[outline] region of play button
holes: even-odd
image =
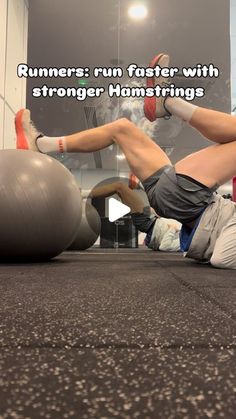
[[[112,198],[110,198],[109,201],[109,221],[112,222],[116,221],[117,220],[127,214],[131,211],[130,207],[122,203],[116,199]]]

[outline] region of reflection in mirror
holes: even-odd
[[[101,0],[95,4],[95,0],[80,2],[76,0],[40,0],[36,2],[25,0],[2,0],[1,5],[1,31],[0,84],[0,113],[1,119],[0,148],[15,148],[15,133],[13,119],[18,110],[25,107],[26,80],[27,82],[27,105],[32,111],[32,118],[39,130],[50,136],[60,136],[97,127],[124,117],[129,119],[142,130],[167,153],[173,163],[193,152],[208,145],[199,133],[190,129],[188,125],[172,117],[169,121],[162,119],[151,123],[144,117],[143,106],[143,95],[130,96],[127,92],[146,88],[145,74],[139,77],[152,58],[161,52],[170,54],[170,65],[179,69],[170,81],[179,88],[203,88],[205,95],[202,99],[194,100],[196,104],[222,111],[236,113],[235,90],[236,1],[204,0],[172,0]],[[96,182],[114,176],[131,176],[125,157],[114,144],[104,150],[88,153],[54,155],[71,170],[80,181],[81,188],[93,187]],[[213,79],[206,77],[184,78],[181,70],[183,66],[198,66],[211,64],[219,69],[220,76]],[[85,89],[104,89],[105,93],[98,97],[87,98]],[[16,69],[20,65],[27,68],[32,77],[18,77]],[[124,94],[110,97],[107,92],[110,85],[117,93],[120,89]],[[53,97],[43,97],[45,89],[56,89],[58,94],[53,91]],[[141,66],[134,76],[128,74],[127,68]],[[76,96],[66,97],[62,94],[69,89],[76,92]],[[35,88],[39,94],[36,98],[31,94]],[[232,108],[231,106],[230,75],[232,83]],[[51,70],[55,73],[52,77],[45,74]],[[70,70],[71,74],[64,78],[65,73]],[[209,22],[209,12],[214,11]],[[56,72],[60,72],[60,77],[54,77]],[[230,63],[230,40],[231,42],[231,66]],[[36,72],[44,74],[36,77]],[[97,74],[92,72],[96,66]]]

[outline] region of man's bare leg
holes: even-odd
[[[188,175],[203,183],[208,187],[212,187],[216,184],[222,184],[236,175],[236,117],[223,113],[198,107],[191,103],[178,98],[164,97],[158,98],[145,98],[144,109],[145,114],[151,122],[158,118],[172,114],[187,122],[193,127],[197,129],[204,137],[218,144],[200,151],[189,156],[177,163],[175,167],[177,172]],[[169,64],[169,55],[160,54],[151,61],[149,66],[154,68],[157,63],[162,67]],[[165,87],[167,80],[161,76],[152,78],[151,83],[153,86],[158,85]],[[151,81],[147,81],[148,87]]]
[[[189,123],[193,127],[197,129],[203,136],[212,141],[220,144],[236,141],[236,116],[225,113],[199,107],[198,106],[193,114],[191,119]]]
[[[236,175],[236,117],[225,113],[218,112],[213,110],[196,107],[193,111],[189,120],[185,119],[186,110],[191,109],[192,105],[185,102],[181,99],[169,98],[165,101],[167,109],[175,115],[181,117],[186,120],[191,126],[195,128],[208,139],[219,144],[205,148],[184,158],[175,165],[176,172],[190,176],[211,188],[216,184],[221,185]],[[181,116],[181,107],[183,104],[183,113]]]
[[[113,182],[113,183],[97,187],[93,189],[92,190],[89,195],[90,198],[107,197],[117,194],[121,199],[123,203],[130,207],[132,213],[142,213],[145,205],[144,203],[138,194],[132,190],[125,184],[121,182]]]
[[[114,143],[118,145],[125,155],[132,172],[142,181],[146,179],[165,165],[171,164],[170,160],[163,150],[158,145],[127,119],[124,118],[119,120],[95,129],[85,131],[65,137],[68,152],[90,152],[100,150]]]
[[[73,134],[65,137],[66,149],[67,152],[92,152],[100,150],[114,144],[113,136],[114,130],[114,123],[110,123],[103,126],[96,128],[90,129]]]
[[[151,175],[166,165],[171,164],[170,160],[161,148],[132,123],[124,118],[98,128],[77,133],[63,138],[68,152],[90,152],[102,149],[114,143],[118,145],[125,155],[132,172],[142,181],[146,180]],[[231,141],[227,143],[223,142],[222,120],[228,121],[232,130],[235,128],[235,137],[236,133],[235,119],[229,115],[225,114],[220,114],[219,132],[222,134],[217,137],[218,144],[200,151],[189,156],[180,161],[176,165],[176,172],[189,175],[209,187],[213,187],[216,183],[222,184],[236,175],[236,141]],[[201,125],[210,139],[211,130],[213,125],[217,126],[219,119],[218,112],[196,108],[191,116],[189,123],[196,127]],[[30,124],[28,122],[26,131],[24,127],[21,130],[21,136],[26,137],[28,149],[32,149],[28,145],[36,141],[35,132],[32,139]],[[173,101],[182,100],[168,98],[166,107],[171,100],[173,109]],[[44,138],[40,138],[39,141],[43,142]],[[213,120],[209,123],[208,118]],[[224,127],[228,124],[225,121]],[[56,143],[56,139],[51,141]],[[183,101],[186,108],[186,102]]]
[[[32,122],[30,116],[30,111],[26,109],[22,109],[16,115],[15,121],[17,138],[17,149],[40,151],[44,153],[51,152],[92,152],[103,149],[113,144],[117,144],[121,149],[125,155],[132,172],[142,181],[146,179],[164,166],[171,164],[170,160],[161,148],[132,123],[128,120],[124,118],[97,128],[87,130],[65,137],[46,137],[41,135]]]
[[[197,129],[209,139],[217,143],[217,145],[208,147],[190,155],[178,162],[175,166],[177,173],[188,175],[199,181],[208,187],[212,187],[216,184],[221,185],[236,175],[236,140],[236,117],[227,114],[197,107],[194,112],[189,122],[190,125]],[[166,164],[171,164],[170,160],[160,147],[129,121],[125,119],[122,119],[98,128],[82,132],[65,138],[68,152],[86,152],[98,150],[115,143],[119,146],[125,155],[131,169],[134,174],[142,181],[146,179]]]

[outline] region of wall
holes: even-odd
[[[27,61],[28,16],[28,0],[0,0],[0,63],[0,149],[15,148],[15,141],[14,118],[15,114],[20,108],[25,107],[26,99],[26,80],[18,78],[16,73],[18,64]]]

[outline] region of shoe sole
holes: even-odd
[[[145,116],[149,121],[154,122],[156,119],[156,99],[158,99],[154,96],[149,98],[145,96],[144,103],[144,112]],[[165,54],[159,54],[150,62],[149,67],[154,68],[157,66],[160,60]],[[151,77],[153,78],[147,78],[147,87],[152,87],[152,89],[155,85],[155,77]]]
[[[25,109],[21,109],[23,110],[18,111],[15,117],[15,121],[16,139],[16,148],[18,149],[22,149],[29,150],[29,146],[26,138],[24,132],[22,120]]]

